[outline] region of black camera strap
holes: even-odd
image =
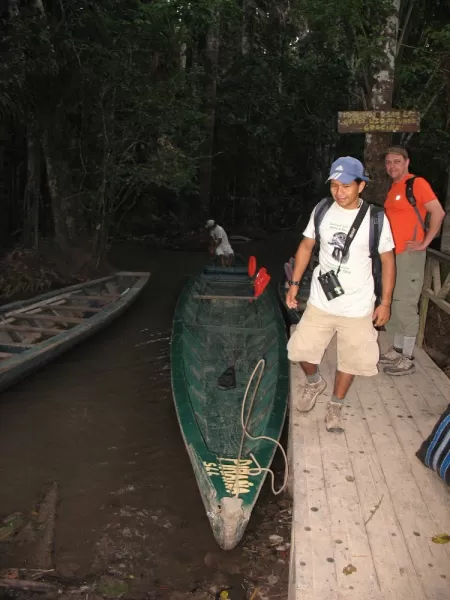
[[[369,204],[362,200],[358,213],[355,218],[353,222],[347,235],[345,243],[342,252],[341,257],[338,268],[335,275],[338,275],[341,267],[342,262],[347,255],[351,244],[353,241],[369,209]]]

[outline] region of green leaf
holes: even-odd
[[[446,534],[439,534],[437,535],[432,537],[432,542],[436,543],[437,544],[445,544],[450,543],[450,535]]]

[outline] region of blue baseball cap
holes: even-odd
[[[342,157],[333,162],[330,171],[330,175],[327,181],[336,180],[344,184],[348,184],[352,182],[356,179],[360,179],[364,181],[369,181],[369,178],[365,175],[364,166],[360,161],[350,156]]]

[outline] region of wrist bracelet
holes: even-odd
[[[290,286],[300,286],[301,281],[297,281],[289,280],[288,282]]]

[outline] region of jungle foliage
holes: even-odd
[[[295,227],[326,190],[324,182],[332,159],[348,153],[364,158],[364,135],[337,135],[337,111],[377,108],[379,73],[388,73],[384,100],[393,107],[421,110],[423,131],[412,136],[393,136],[412,150],[414,172],[427,176],[443,201],[448,193],[450,137],[450,2],[443,0],[195,0],[0,0],[0,158],[1,240],[4,247],[19,243],[27,249],[49,244],[68,257],[76,251],[87,253],[98,265],[110,241],[118,237],[145,236],[160,240],[202,225],[205,216],[211,215],[237,230],[249,225],[270,228]]]

